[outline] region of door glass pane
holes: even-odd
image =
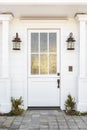
[[[56,52],[57,44],[56,46],[57,41],[56,40],[56,33],[49,33],[49,51],[52,52]]]
[[[38,41],[39,37],[38,39],[38,33],[31,33],[31,52],[38,52]]]
[[[48,72],[48,59],[46,54],[42,54],[41,56],[40,54],[40,74],[47,74]]]
[[[47,52],[47,33],[40,33],[40,52]]]
[[[50,54],[49,57],[49,73],[52,74],[56,74],[57,72],[57,59],[55,54]]]
[[[38,60],[38,55],[34,54],[32,54],[31,57],[31,74],[38,74],[39,73]]]

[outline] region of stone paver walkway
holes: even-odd
[[[59,111],[55,110],[30,110],[26,111],[22,116],[16,116],[10,117],[4,116],[0,116],[0,130],[87,130],[87,116],[70,116],[64,115],[66,114],[62,111],[58,110]]]

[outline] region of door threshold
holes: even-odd
[[[49,106],[51,107],[39,107],[35,106],[37,107],[28,107],[28,110],[60,110],[60,107],[55,107],[57,106],[53,107]]]

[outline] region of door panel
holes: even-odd
[[[34,77],[36,78],[29,78],[28,83],[29,81],[28,85],[31,87],[29,87],[28,98],[29,98],[28,105],[31,106],[59,106],[59,89],[57,87],[57,78],[38,78]]]
[[[58,81],[56,80],[61,78],[56,74],[60,72],[60,51],[59,44],[60,46],[59,40],[60,42],[59,35],[59,30],[29,30],[28,33],[28,106],[58,106],[60,105],[59,100],[59,90],[57,82]]]

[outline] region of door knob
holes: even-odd
[[[60,79],[57,79],[57,84],[58,84],[57,88],[60,88]]]

